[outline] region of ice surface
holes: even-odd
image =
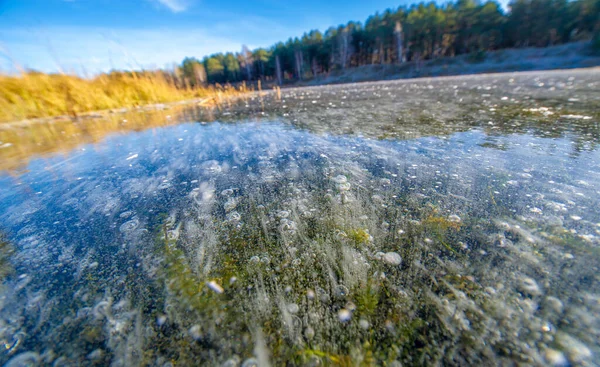
[[[173,117],[167,126],[115,136],[59,154],[33,155],[7,166],[21,168],[0,175],[0,224],[4,235],[1,241],[0,339],[5,347],[0,362],[9,365],[248,365],[511,365],[594,365],[600,352],[600,287],[598,280],[600,236],[599,73],[573,71],[371,83],[282,90],[283,103],[268,93],[210,112],[203,110],[185,111],[179,125]]]

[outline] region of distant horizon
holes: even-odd
[[[329,28],[352,21],[364,23],[369,16],[402,6],[421,3],[416,1],[375,0],[366,4],[362,1],[341,1],[320,2],[315,0],[300,1],[260,0],[250,1],[232,0],[227,6],[210,4],[205,0],[143,0],[137,4],[127,1],[119,3],[109,0],[27,0],[21,1],[11,0],[0,3],[0,73],[16,73],[19,67],[47,73],[64,72],[90,76],[112,70],[166,69],[188,57],[200,58],[219,52],[239,52],[244,44],[251,49],[271,47],[275,43],[296,37],[315,29],[324,32]],[[506,12],[508,1],[497,1]],[[441,5],[449,1],[437,1]]]

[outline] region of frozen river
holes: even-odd
[[[600,72],[590,70],[425,79],[282,90],[281,97],[271,91],[213,109],[185,108],[101,119],[0,127],[0,353],[0,362],[8,366],[143,365],[289,366],[536,365],[597,365],[600,358]]]

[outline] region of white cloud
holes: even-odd
[[[189,1],[183,0],[154,0],[156,1],[164,6],[168,8],[173,12],[178,13],[176,12],[181,12],[185,10],[190,6]]]

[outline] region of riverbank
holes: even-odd
[[[157,71],[140,73],[130,72],[118,72],[103,74],[91,79],[62,74],[47,74],[36,72],[27,72],[17,76],[0,75],[0,123],[49,118],[58,116],[69,117],[78,117],[141,108],[161,104],[187,101],[207,103],[242,94],[247,91],[244,85],[237,88],[229,86],[212,86],[192,88],[186,85],[182,85]]]
[[[593,51],[589,42],[577,42],[542,48],[529,48],[509,49],[441,58],[417,62],[413,61],[402,64],[391,64],[369,65],[334,71],[326,75],[322,75],[312,79],[294,83],[293,86],[306,86],[349,83],[368,81],[404,79],[410,79],[414,78],[510,72],[589,68],[600,66],[600,53]]]
[[[0,122],[3,126],[28,123],[39,120],[96,117],[128,111],[161,109],[180,104],[195,104],[208,105],[235,98],[252,91],[254,86],[243,83],[237,86],[212,86],[192,88],[180,85],[157,72],[137,73],[129,72],[106,74],[90,79],[60,74],[52,75],[34,72],[30,72],[19,76],[0,76]],[[283,88],[388,80],[512,72],[592,68],[600,66],[600,53],[593,52],[590,42],[579,42],[543,48],[510,49],[416,62],[408,62],[400,65],[396,64],[370,65],[333,71],[314,78],[284,85]],[[263,82],[264,91],[275,87],[275,83]]]

